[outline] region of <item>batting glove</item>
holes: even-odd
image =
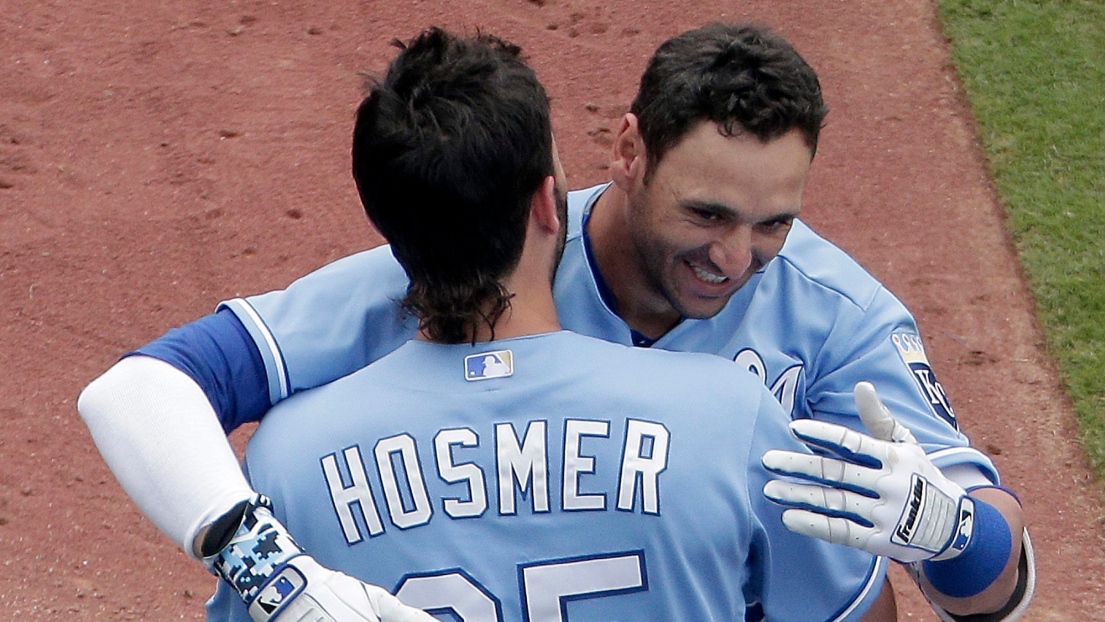
[[[237,591],[247,606],[251,619],[259,622],[438,622],[423,611],[405,605],[385,590],[340,572],[329,570],[305,553],[292,539],[284,526],[272,516],[269,500],[261,494],[248,505],[239,528],[230,543],[216,555],[205,560],[209,568]]]
[[[961,487],[944,476],[931,462],[910,431],[893,419],[870,383],[858,383],[853,393],[861,420],[875,436],[869,436],[839,425],[805,419],[790,423],[791,433],[810,447],[827,453],[829,457],[773,449],[765,453],[761,462],[770,472],[811,483],[771,479],[762,491],[768,498],[789,508],[783,512],[783,522],[790,531],[864,550],[905,563],[927,560],[942,561],[957,557],[970,542],[974,521],[974,502]]]

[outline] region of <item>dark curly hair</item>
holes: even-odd
[[[760,26],[718,23],[686,32],[670,39],[661,45],[651,59],[641,79],[639,89],[630,111],[638,117],[638,126],[646,149],[650,174],[672,147],[701,120],[713,121],[726,136],[748,132],[766,143],[798,127],[812,152],[816,151],[818,137],[828,110],[824,102],[816,73],[787,41]]]
[[[411,281],[402,306],[419,318],[422,329],[432,340],[455,344],[474,339],[480,326],[486,323],[493,331],[496,321],[509,307],[511,295],[500,282],[520,260],[531,196],[554,171],[548,97],[518,47],[491,35],[460,37],[432,27],[405,44],[395,41],[400,50],[382,80],[370,81],[368,94],[358,109],[352,145],[353,175],[367,215],[387,241]]]

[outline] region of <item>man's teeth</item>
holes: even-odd
[[[705,282],[713,284],[721,284],[728,280],[728,277],[714,274],[714,273],[707,271],[697,265],[689,264],[697,277]]]

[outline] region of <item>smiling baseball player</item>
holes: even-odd
[[[779,508],[760,494],[770,475],[759,459],[769,447],[809,454],[787,431],[788,418],[758,378],[715,356],[631,348],[559,329],[551,280],[563,248],[567,211],[563,177],[552,140],[547,96],[514,47],[486,35],[466,40],[433,28],[406,44],[358,110],[353,149],[354,174],[367,214],[390,242],[390,254],[411,281],[397,296],[419,324],[418,337],[350,376],[283,401],[264,419],[249,443],[245,462],[252,486],[271,498],[272,516],[262,508],[248,508],[241,536],[220,554],[214,568],[228,580],[209,608],[211,620],[259,618],[313,594],[310,574],[299,573],[303,548],[314,562],[392,591],[404,604],[468,622],[647,620],[859,620],[875,600],[885,567],[861,550],[839,547],[785,530]]]
[[[896,423],[909,430],[919,449],[909,461],[882,461],[882,489],[844,463],[873,468],[875,458],[835,454],[847,477],[810,481],[814,486],[843,491],[859,486],[886,503],[855,506],[843,513],[792,498],[809,490],[768,488],[777,500],[888,535],[908,519],[915,474],[949,499],[949,510],[923,514],[929,524],[956,525],[939,533],[963,535],[961,508],[985,503],[987,521],[974,523],[971,554],[948,558],[945,542],[890,548],[888,537],[838,537],[839,531],[801,513],[787,523],[795,530],[908,562],[942,618],[981,614],[985,620],[1014,620],[1031,599],[1034,568],[1018,501],[1001,483],[993,464],[959,432],[955,414],[926,357],[916,323],[904,306],[853,260],[796,218],[825,111],[816,75],[787,43],[758,28],[716,25],[682,34],[661,46],[642,78],[640,91],[616,138],[611,184],[568,193],[568,237],[554,287],[557,309],[565,329],[622,344],[720,355],[758,376],[792,418],[838,425],[883,443],[905,442],[876,435],[863,424],[852,393],[859,382],[871,382]],[[224,303],[218,313],[170,333],[119,363],[86,391],[79,406],[106,459],[137,503],[168,533],[190,551],[202,527],[253,492],[233,475],[233,457],[221,432],[263,417],[266,410],[294,393],[339,379],[396,349],[416,333],[417,325],[394,301],[406,291],[407,278],[385,246],[340,260],[279,291]],[[845,446],[837,430],[800,428],[794,432],[821,452]],[[146,455],[158,428],[173,435],[176,451],[135,469],[136,455]],[[769,462],[788,481],[812,478],[807,469]],[[165,487],[179,492],[170,506],[152,502]],[[872,456],[902,447],[861,443]],[[134,414],[157,411],[156,423]]]

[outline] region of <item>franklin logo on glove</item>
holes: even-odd
[[[891,539],[896,544],[924,549],[938,554],[945,549],[958,552],[963,550],[970,539],[974,504],[970,497],[964,497],[959,501],[958,514],[958,524],[949,543],[945,534],[927,529],[928,525],[919,522],[922,517],[942,514],[947,515],[946,511],[956,505],[956,501],[929,484],[927,480],[914,474],[911,499]],[[928,506],[941,506],[938,512],[925,511]]]
[[[913,494],[905,520],[901,523],[896,531],[896,535],[900,541],[899,543],[907,545],[911,543],[911,537],[922,502],[925,490],[925,480],[915,476],[914,479]]]

